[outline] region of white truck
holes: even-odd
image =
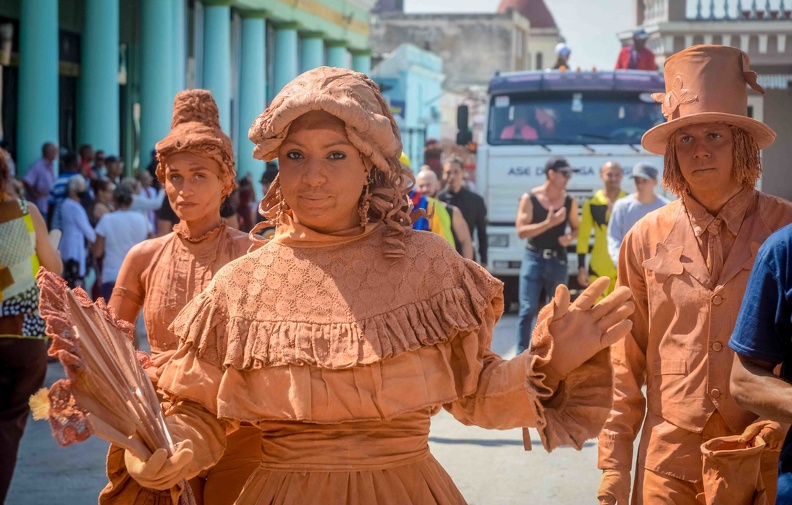
[[[635,191],[634,184],[628,178],[634,164],[640,161],[650,162],[662,172],[663,158],[649,153],[640,146],[641,137],[649,128],[664,121],[660,106],[651,97],[652,93],[665,91],[662,74],[657,72],[622,70],[581,72],[561,71],[532,71],[496,74],[489,83],[485,138],[477,147],[476,186],[488,208],[488,270],[505,283],[506,307],[517,300],[518,275],[526,244],[516,234],[515,221],[521,195],[544,183],[544,165],[553,156],[564,156],[575,170],[567,188],[582,209],[582,202],[603,186],[598,169],[606,161],[615,159],[624,169],[626,175],[621,187],[629,194]],[[570,286],[576,285],[577,259],[573,244],[569,249]]]

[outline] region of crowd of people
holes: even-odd
[[[251,181],[237,181],[230,139],[220,130],[217,106],[208,90],[190,90],[177,94],[171,131],[157,146],[154,173],[166,192],[142,195],[143,181],[131,189],[106,166],[108,185],[91,184],[102,170],[64,155],[65,170],[74,170],[56,200],[50,144],[25,184],[63,232],[60,257],[49,244],[43,214],[12,194],[8,166],[0,155],[0,226],[9,222],[19,247],[0,247],[3,296],[2,330],[21,337],[0,342],[15,357],[42,345],[32,272],[39,263],[78,282],[88,260],[67,256],[89,243],[108,268],[99,288],[120,319],[134,321],[142,309],[153,350],[141,363],[164,400],[165,420],[175,445],[146,454],[112,445],[107,460],[108,482],[99,503],[173,503],[188,484],[199,504],[381,503],[462,504],[465,499],[428,449],[430,418],[443,407],[462,423],[491,429],[536,428],[546,450],[598,437],[601,504],[735,504],[792,503],[792,442],[785,440],[790,420],[788,367],[775,371],[790,353],[789,244],[792,203],[753,189],[761,171],[760,151],[776,139],[769,126],[747,116],[747,84],[761,92],[744,52],[725,46],[692,46],[665,61],[667,94],[674,95],[671,76],[685,83],[688,101],[659,96],[667,121],[643,135],[644,149],[664,157],[663,186],[679,198],[669,204],[654,194],[659,170],[643,163],[632,168],[636,192],[628,196],[621,188],[623,169],[613,161],[600,167],[603,189],[579,206],[565,189],[575,170],[560,156],[546,162],[544,183],[522,196],[516,223],[518,235],[528,240],[520,278],[519,354],[507,361],[490,350],[494,327],[503,311],[503,286],[470,257],[487,262],[486,210],[480,197],[465,186],[462,161],[451,157],[441,166],[445,188],[440,191],[436,166],[420,170],[416,190],[395,121],[376,84],[361,73],[326,67],[306,72],[284,87],[249,129],[255,158],[278,163],[277,173],[268,166],[261,183],[267,190],[258,207],[262,220],[255,223]],[[176,220],[171,234],[138,242],[120,259],[116,246],[155,233],[148,205],[134,200],[167,202]],[[20,404],[2,416],[2,443],[17,444],[28,411]],[[566,285],[568,246],[578,240],[578,283],[588,285],[573,303]],[[0,451],[9,462],[0,477],[10,480],[13,458]],[[554,296],[539,311],[541,289]],[[99,221],[90,225],[99,200]]]

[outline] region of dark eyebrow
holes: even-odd
[[[322,145],[322,149],[326,149],[340,145],[349,146],[353,145],[347,140],[337,140],[339,141],[332,142],[323,146]],[[299,142],[294,140],[285,140],[283,144],[293,144],[296,146],[304,149],[306,147]]]
[[[200,170],[211,171],[210,169],[201,165],[196,163],[192,163],[192,164],[184,169],[185,170],[193,172],[200,171]],[[175,171],[177,172],[181,170],[169,164],[168,169],[171,171]]]

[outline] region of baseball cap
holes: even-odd
[[[546,163],[545,168],[545,174],[552,170],[555,171],[566,170],[572,172],[573,170],[566,159],[566,158],[559,156],[550,158]]]
[[[647,40],[648,38],[648,34],[645,30],[641,28],[642,29],[638,29],[633,32],[633,38],[636,39],[643,40]]]
[[[658,170],[654,167],[647,163],[641,162],[634,165],[632,173],[630,177],[633,178],[640,177],[638,178],[657,180]]]

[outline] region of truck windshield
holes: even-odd
[[[490,103],[488,141],[491,145],[601,144],[638,144],[643,134],[652,127],[664,121],[660,105],[653,100],[649,93],[601,91],[574,92],[568,91],[493,96]]]

